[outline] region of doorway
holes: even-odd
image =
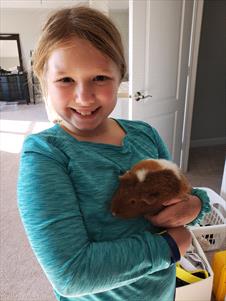
[[[194,102],[192,120],[188,166],[188,175],[192,176],[193,183],[198,186],[202,185],[210,187],[218,192],[220,188],[226,152],[226,91],[225,87],[226,53],[226,26],[225,22],[226,18],[226,2],[219,0],[212,1],[206,0],[204,2],[199,51]]]

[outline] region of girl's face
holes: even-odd
[[[49,57],[47,65],[46,78],[48,98],[57,114],[61,117],[65,126],[76,135],[83,136],[91,135],[97,131],[98,132],[105,128],[107,123],[107,118],[114,108],[117,100],[117,92],[120,81],[120,74],[119,69],[115,63],[92,45],[89,41],[77,38],[73,38],[70,43],[54,50]]]

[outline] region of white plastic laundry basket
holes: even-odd
[[[203,250],[199,244],[198,241],[193,233],[192,234],[192,243],[195,248],[196,252],[200,257],[205,264],[209,273],[209,277],[200,281],[176,288],[176,296],[175,301],[206,301],[210,301],[211,299],[213,280],[213,272],[211,267],[209,263]]]
[[[192,231],[201,245],[204,251],[210,251],[218,249],[226,249],[226,201],[221,197],[217,193],[210,189],[205,187],[199,187],[206,191],[210,199],[211,208],[211,212],[207,214],[200,224],[201,225],[196,225],[191,227]]]

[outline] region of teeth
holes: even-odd
[[[96,109],[92,111],[85,111],[87,112],[80,111],[74,108],[70,108],[73,110],[80,114],[80,115],[85,116],[89,116],[97,110],[98,109]]]
[[[92,112],[77,112],[83,116],[87,116],[92,114]]]

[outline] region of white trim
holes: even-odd
[[[220,194],[222,198],[226,201],[226,156],[225,158],[224,170],[223,172],[222,181]]]
[[[147,30],[149,25],[150,25],[150,13],[151,9],[150,7],[151,3],[152,2],[148,1],[146,3],[146,23],[145,30],[146,28],[145,49],[145,81],[144,85],[145,93],[150,94],[151,94],[151,91],[150,91],[146,88],[149,87],[150,71],[150,30]]]
[[[190,47],[190,67],[189,65],[190,80],[188,80],[187,93],[187,97],[185,106],[185,110],[183,130],[183,134],[182,153],[181,162],[180,166],[183,172],[186,172],[188,167],[188,159],[189,155],[190,141],[192,122],[193,109],[194,101],[195,90],[196,78],[197,67],[199,47],[201,28],[203,11],[203,7],[204,1],[202,0],[195,0],[194,3],[193,13],[192,28]]]
[[[133,0],[129,0],[129,49],[128,53],[129,57],[129,63],[128,61],[129,67],[128,65],[129,77],[129,94],[128,113],[128,119],[131,120],[132,120],[133,108],[133,101],[132,97],[133,93],[133,85],[132,87],[133,79],[133,55],[134,57],[133,50],[133,44],[134,40],[133,36],[134,30],[133,31],[134,24],[133,20],[134,10],[134,5]]]
[[[183,39],[185,20],[184,22],[185,16],[185,0],[183,0],[182,7],[182,11],[180,25],[180,31],[179,48],[178,60],[177,77],[176,94],[176,100],[180,99],[179,98],[180,85],[181,73],[182,57]]]
[[[223,145],[225,144],[226,146],[226,137],[218,137],[216,138],[203,139],[191,140],[190,142],[190,146],[194,148],[195,147],[210,146],[219,145]]]

